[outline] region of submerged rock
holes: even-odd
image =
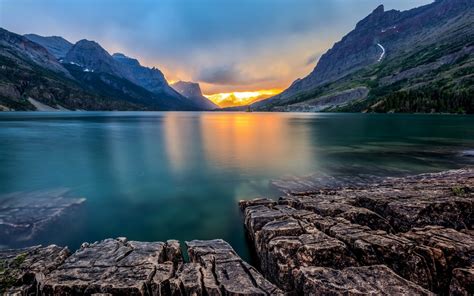
[[[49,191],[23,192],[0,196],[0,244],[8,244],[12,242],[24,242],[32,239],[42,231],[63,216],[71,209],[80,205],[85,202],[85,198],[74,198],[64,197],[68,190],[61,189]]]

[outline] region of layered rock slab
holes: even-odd
[[[203,287],[208,295],[283,295],[282,291],[262,276],[256,269],[245,262],[238,256],[228,243],[222,240],[218,240],[204,241],[197,240],[186,243],[188,250],[189,257],[192,263],[200,265]]]
[[[427,174],[403,178],[390,178],[370,186],[323,189],[307,192],[288,194],[277,201],[262,199],[241,202],[240,207],[244,211],[246,228],[255,248],[263,273],[287,291],[296,288],[303,294],[301,283],[297,281],[297,275],[306,267],[330,268],[342,270],[348,266],[373,266],[382,264],[387,266],[399,276],[435,292],[446,293],[450,290],[469,289],[470,277],[469,268],[472,264],[474,256],[474,248],[472,226],[474,199],[474,169],[464,169],[433,174]],[[308,255],[303,263],[298,259],[303,245],[298,239],[301,235],[309,233],[316,229],[344,246],[345,252],[333,250],[330,255],[345,258],[342,265],[340,260],[327,264],[322,259],[328,256],[323,252],[315,252]],[[281,246],[275,249],[276,241]]]
[[[263,277],[257,270],[242,260],[226,241],[220,240],[187,242],[190,262],[184,263],[179,242],[172,240],[165,242],[149,242],[129,241],[124,238],[102,240],[91,244],[85,243],[72,255],[65,249],[55,246],[0,251],[1,264],[0,277],[2,293],[25,295],[190,295],[283,295],[282,291]]]
[[[375,266],[351,267],[341,270],[319,267],[304,267],[299,270],[297,276],[298,290],[305,295],[396,295],[436,295],[397,275],[391,270],[385,266],[380,265]]]
[[[179,243],[175,241],[165,242],[148,242],[128,241],[124,239],[107,239],[93,244],[83,244],[79,250],[65,260],[63,264],[46,276],[41,288],[43,295],[78,295],[98,293],[104,293],[136,295],[147,295],[151,285],[158,290],[162,288],[164,282],[173,276],[176,263],[180,262],[180,253],[174,250],[179,249]],[[174,257],[169,257],[170,253]]]
[[[48,274],[60,266],[70,254],[69,249],[51,245],[46,247],[36,246],[28,248],[0,250],[0,294],[13,295],[13,294],[24,295],[35,294],[39,283],[43,280],[44,276]]]

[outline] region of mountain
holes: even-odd
[[[44,37],[39,35],[33,34],[27,34],[23,36],[29,39],[29,40],[34,42],[42,46],[47,49],[50,53],[58,59],[64,58],[70,49],[72,48],[73,44],[61,37],[57,36],[52,36]]]
[[[357,24],[354,30],[345,36],[323,55],[312,72],[304,78],[296,80],[290,87],[280,94],[269,99],[253,104],[251,109],[273,111],[333,111],[418,112],[474,112],[472,75],[474,63],[473,55],[474,49],[474,2],[470,0],[439,0],[430,4],[406,11],[390,10],[386,12],[383,5],[376,8],[372,13]]]
[[[84,39],[77,42],[67,53],[62,62],[82,67],[88,71],[101,72],[117,76],[117,77],[124,78],[120,67],[113,57],[96,42]]]
[[[82,67],[88,72],[105,73],[121,78],[125,79],[149,91],[162,98],[162,104],[166,104],[169,109],[188,110],[199,109],[191,101],[182,96],[169,86],[164,76],[161,71],[155,68],[150,68],[140,65],[138,60],[125,56],[124,54],[118,53],[111,55],[96,42],[87,40],[80,40],[72,47],[63,60],[63,62]]]
[[[189,106],[189,109],[200,109],[199,105],[196,105],[193,101],[188,99],[180,94],[174,89],[170,87],[163,74],[160,70],[154,67],[150,68],[141,65],[137,59],[131,58],[121,53],[114,53],[112,56],[119,65],[123,77],[144,88],[158,95],[164,96],[174,101],[174,103],[178,105]]]
[[[148,69],[154,73],[158,73],[156,85],[162,85],[162,88],[151,91],[136,83],[135,79],[130,78],[132,72],[128,67],[119,62],[97,43],[93,41],[82,40],[73,45],[63,58],[58,60],[47,48],[27,38],[0,28],[0,110],[36,110],[39,105],[44,109],[95,110],[198,110],[194,103],[177,93],[167,84],[159,70]]]
[[[182,95],[192,101],[198,107],[203,110],[211,110],[219,108],[218,106],[204,96],[203,95],[199,84],[197,83],[183,81],[179,81],[172,84],[171,87],[177,91]]]
[[[27,38],[0,28],[0,110],[37,110],[36,105],[42,104],[58,110],[62,109],[111,110],[125,110],[146,109],[146,106],[138,105],[126,100],[112,99],[87,90],[71,74],[56,58],[40,45],[31,41]]]

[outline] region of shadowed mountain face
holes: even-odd
[[[0,58],[2,67],[0,69],[0,110],[36,110],[36,106],[32,102],[36,101],[53,110],[69,109],[100,110],[200,110],[197,106],[190,100],[181,95],[168,85],[161,71],[141,66],[137,60],[121,55],[112,56],[95,41],[82,40],[71,46],[69,50],[65,53],[69,43],[60,37],[43,37],[29,34],[27,38],[0,28]],[[41,43],[32,42],[30,38]]]
[[[385,11],[383,6],[379,6],[368,16],[359,22],[354,29],[322,56],[314,70],[305,78],[297,80],[284,92],[267,100],[253,104],[252,108],[261,110],[304,111],[338,110],[345,111],[404,111],[411,112],[442,111],[453,112],[457,106],[439,106],[441,105],[458,104],[467,111],[473,111],[474,106],[464,103],[464,99],[473,93],[473,84],[465,82],[473,68],[474,12],[474,3],[470,0],[439,0],[431,4],[403,12],[393,10]],[[418,97],[436,97],[432,85],[436,85],[438,97],[451,98],[450,103],[440,98],[419,107],[414,101]],[[406,109],[400,107],[407,101],[415,104]],[[405,98],[403,102],[393,102],[397,96]],[[331,96],[338,98],[331,104]],[[362,86],[370,91],[360,91]],[[324,103],[319,102],[320,98],[324,98]]]
[[[77,42],[66,55],[63,60],[63,64],[64,63],[74,64],[85,68],[95,72],[102,72],[114,75],[123,78],[122,72],[119,66],[112,56],[96,42],[83,39]]]
[[[177,91],[182,95],[195,103],[200,109],[205,110],[211,110],[219,108],[219,107],[207,98],[203,96],[202,92],[198,83],[188,82],[182,81],[178,81],[170,86]]]
[[[42,46],[47,49],[50,53],[58,59],[64,58],[71,48],[72,48],[73,44],[61,37],[57,36],[53,36],[45,37],[34,34],[27,34],[23,36],[34,42]]]

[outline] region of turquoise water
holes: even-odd
[[[441,115],[304,114],[278,113],[195,113],[76,112],[72,113],[0,113],[0,194],[23,191],[69,188],[71,196],[85,197],[88,201],[69,218],[48,228],[37,239],[19,245],[55,243],[75,249],[84,241],[94,241],[110,237],[126,236],[130,239],[150,241],[172,239],[184,240],[224,238],[245,258],[249,257],[237,202],[241,199],[249,199],[260,195],[278,196],[269,186],[269,180],[287,175],[302,175],[318,172],[333,174],[363,172],[381,175],[394,175],[461,167],[473,161],[461,155],[461,151],[474,149],[474,117]]]

